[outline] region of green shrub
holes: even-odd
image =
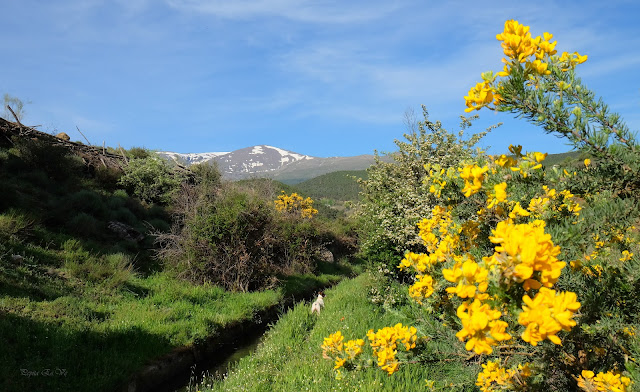
[[[123,170],[116,168],[111,167],[97,166],[94,170],[94,176],[97,183],[102,189],[109,190],[115,190],[118,186],[120,178],[123,174]]]
[[[67,222],[65,226],[71,233],[85,237],[94,237],[98,236],[106,230],[104,223],[95,218],[95,217],[84,212],[80,212],[72,216]]]
[[[130,160],[128,165],[124,169],[124,174],[119,180],[119,184],[123,186],[129,194],[133,195],[148,203],[161,203],[166,204],[170,202],[173,194],[178,190],[180,185],[184,179],[182,175],[170,168],[167,162],[157,157],[145,157],[147,158],[134,159]]]
[[[30,168],[44,170],[48,176],[58,181],[73,178],[68,173],[78,171],[82,166],[81,160],[65,147],[53,145],[39,139],[23,138],[14,138],[14,147],[9,151],[20,158],[24,165]]]
[[[458,166],[460,162],[470,159],[479,155],[482,151],[473,148],[488,131],[475,134],[467,139],[463,139],[463,131],[471,125],[470,120],[462,117],[461,128],[457,135],[443,129],[440,122],[429,121],[427,110],[423,107],[424,121],[418,122],[412,131],[404,135],[405,141],[395,140],[398,151],[387,155],[390,159],[383,160],[376,152],[375,163],[367,171],[368,179],[359,181],[363,189],[358,215],[361,221],[361,250],[364,256],[370,260],[388,263],[394,267],[395,259],[410,248],[419,250],[422,246],[416,225],[418,221],[429,214],[436,202],[434,195],[429,192],[430,185],[423,182],[426,164],[437,165],[444,170]],[[388,260],[394,254],[393,261]]]
[[[80,212],[84,212],[98,218],[105,218],[108,214],[108,207],[103,200],[101,195],[92,190],[87,189],[83,189],[70,195],[65,201],[67,211]]]
[[[156,233],[161,247],[159,254],[166,264],[181,276],[195,282],[213,282],[231,290],[244,291],[267,287],[276,281],[277,276],[310,272],[315,268],[315,254],[321,238],[316,224],[306,219],[276,212],[274,201],[275,189],[268,189],[263,184],[255,189],[232,183],[223,183],[219,186],[213,182],[206,181],[193,185],[184,186],[177,196],[173,207],[178,219],[170,233]]]
[[[109,216],[109,220],[112,220],[128,224],[129,225],[135,225],[138,221],[137,217],[126,207],[121,207],[114,210],[111,210]]]
[[[35,220],[16,210],[11,209],[0,215],[0,239],[7,240],[22,240],[30,235],[35,223]]]
[[[96,283],[100,283],[106,287],[111,288],[117,287],[130,279],[133,275],[132,261],[129,256],[123,253],[117,253],[100,256],[94,255],[84,249],[80,243],[76,240],[68,240],[63,245],[64,268],[74,276]]]

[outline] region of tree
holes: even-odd
[[[25,104],[22,100],[7,93],[5,93],[3,97],[3,117],[6,119],[13,119],[14,117],[8,107],[10,106],[18,120],[18,121],[22,120],[25,114],[24,108]]]

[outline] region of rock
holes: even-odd
[[[58,138],[66,141],[70,141],[70,136],[67,134],[63,132],[56,134],[57,139]]]
[[[11,256],[12,261],[18,263],[20,263],[24,261],[24,257],[20,255],[15,254]]]
[[[320,261],[325,262],[333,263],[335,260],[333,253],[325,247],[323,245],[317,252],[317,256]]]
[[[145,236],[134,228],[121,222],[115,221],[109,221],[108,224],[108,228],[118,235],[120,238],[131,241],[139,242],[144,240]]]

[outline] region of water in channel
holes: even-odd
[[[226,358],[221,361],[218,359],[205,364],[193,368],[189,383],[175,390],[175,392],[190,392],[195,391],[197,386],[205,377],[217,380],[223,380],[229,371],[240,359],[253,353],[261,342],[266,330],[257,329],[245,335],[241,339],[228,343],[224,350],[225,353],[229,353]]]

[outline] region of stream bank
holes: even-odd
[[[298,302],[313,299],[317,291],[325,289],[334,285],[334,283],[323,287],[316,287],[296,297],[292,296],[284,299],[281,303],[269,307],[255,313],[252,318],[232,323],[204,341],[190,346],[176,348],[169,353],[150,362],[127,380],[118,390],[124,392],[172,392],[187,385],[192,375],[197,376],[208,370],[224,363],[243,343],[258,339],[266,332],[270,324],[274,323],[284,313]]]

